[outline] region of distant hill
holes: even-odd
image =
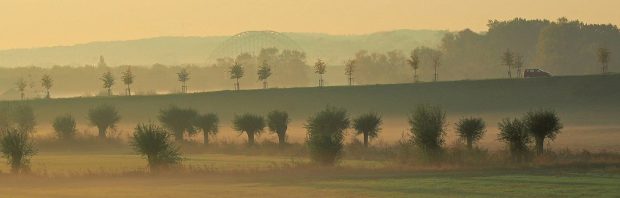
[[[218,45],[226,40],[229,36],[211,36],[209,37],[163,37],[123,41],[96,42],[69,46],[60,46],[39,48],[0,50],[0,67],[11,67],[32,66],[49,67],[55,65],[69,65],[78,66],[96,63],[100,55],[104,56],[108,64],[112,66],[125,65],[151,65],[157,63],[169,65],[188,64],[195,64],[202,65],[207,63],[207,59],[211,53]],[[438,45],[446,31],[422,30],[396,30],[391,31],[360,35],[334,35],[315,33],[283,33],[299,44],[306,51],[309,61],[318,57],[326,59],[329,64],[340,64],[357,51],[363,49],[375,52],[384,52],[392,50],[398,50],[409,51],[420,45],[434,46]]]

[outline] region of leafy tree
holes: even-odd
[[[187,81],[191,80],[190,79],[190,75],[186,68],[182,68],[180,72],[177,73],[178,81],[181,82],[181,93],[187,93]]]
[[[410,125],[411,139],[412,142],[425,153],[432,155],[440,152],[445,141],[446,114],[440,107],[428,105],[420,105],[411,113],[408,120]]]
[[[1,150],[3,157],[7,159],[7,163],[11,166],[11,172],[16,173],[20,173],[29,170],[29,166],[30,158],[36,154],[36,151],[30,139],[28,134],[17,129],[6,129],[2,131],[0,140]]]
[[[344,132],[349,126],[350,122],[346,110],[330,107],[317,113],[308,119],[305,127],[308,133],[307,138],[311,159],[316,162],[325,165],[332,165],[337,162],[341,154],[343,147]]]
[[[52,88],[53,84],[53,80],[48,74],[42,76],[41,83],[42,87],[46,89],[46,97],[47,99],[51,98],[50,95],[50,89]]]
[[[111,72],[109,71],[108,71],[104,73],[100,79],[103,83],[103,86],[106,90],[107,88],[108,96],[112,96],[112,91],[111,89],[112,87],[115,83],[115,79]]]
[[[235,85],[235,90],[240,90],[240,88],[239,79],[243,77],[244,75],[244,69],[242,65],[240,63],[236,62],[229,68],[230,79],[235,79],[236,81],[234,87]]]
[[[266,62],[268,61],[263,61],[263,63],[259,68],[257,72],[258,78],[259,80],[263,82],[263,88],[266,89],[267,89],[267,80],[271,75],[271,66]]]
[[[17,105],[13,110],[11,114],[11,118],[12,122],[16,124],[16,129],[22,132],[31,133],[34,131],[36,124],[36,120],[33,108],[31,106],[25,105]]]
[[[122,77],[123,83],[127,86],[126,90],[126,94],[129,96],[131,96],[131,83],[132,85],[134,81],[134,77],[135,77],[131,70],[131,67],[127,67],[127,70],[122,73]]]
[[[76,122],[74,118],[74,117],[69,114],[68,113],[67,115],[56,117],[54,121],[53,126],[55,132],[59,139],[66,140],[73,139],[77,130],[76,127]]]
[[[209,136],[211,135],[215,136],[218,132],[218,127],[219,119],[217,115],[212,113],[208,113],[210,114],[198,115],[196,118],[195,123],[194,121],[194,126],[199,129],[202,130],[204,137],[204,143],[206,146],[209,142]]]
[[[191,135],[197,132],[194,127],[194,122],[198,114],[194,109],[188,108],[183,109],[173,105],[165,109],[161,109],[158,118],[164,127],[172,131],[174,135],[176,141],[183,141],[183,137],[186,132]]]
[[[442,53],[438,51],[435,51],[432,56],[432,60],[434,71],[434,81],[437,81],[438,79],[438,67],[440,66],[441,62]]]
[[[362,134],[364,137],[364,146],[368,148],[369,142],[369,138],[376,138],[381,129],[382,121],[382,120],[381,116],[375,113],[369,113],[362,115],[355,119],[354,118],[353,124],[353,128],[357,131],[356,135]]]
[[[527,132],[525,124],[521,120],[517,119],[512,120],[506,118],[499,123],[500,132],[498,135],[498,140],[507,143],[512,156],[515,161],[519,162],[524,160],[528,152],[528,146],[531,141],[530,137]]]
[[[320,77],[319,82],[319,87],[323,87],[324,85],[324,81],[323,76],[326,72],[326,63],[324,62],[320,59],[318,59],[314,66],[315,72],[317,75],[318,73]]]
[[[473,144],[481,139],[486,131],[486,126],[484,121],[480,118],[475,118],[471,117],[473,118],[462,118],[456,125],[456,130],[460,138],[466,141],[468,149],[472,149],[473,148]]]
[[[17,89],[20,93],[20,96],[21,100],[25,100],[25,91],[27,87],[27,85],[26,81],[22,78],[20,78],[16,83]]]
[[[254,137],[258,135],[262,132],[265,127],[265,122],[262,116],[245,113],[247,114],[240,115],[236,115],[234,119],[233,125],[235,130],[241,133],[246,133],[248,137],[248,145],[252,146],[256,143]]]
[[[355,60],[349,60],[345,62],[345,74],[348,78],[349,86],[352,86],[353,84],[353,76],[355,69]]]
[[[535,145],[537,154],[542,154],[544,150],[543,148],[545,139],[549,139],[553,140],[560,132],[563,127],[558,116],[554,111],[541,109],[541,110],[530,111],[526,115],[524,119],[524,123],[528,131],[535,140]]]
[[[420,58],[417,52],[417,51],[413,50],[410,56],[410,59],[407,60],[407,63],[410,65],[414,72],[413,79],[414,82],[418,82],[418,78],[417,71],[419,68]]]
[[[107,130],[115,128],[116,124],[119,122],[120,118],[119,114],[114,106],[106,105],[101,105],[90,109],[88,113],[88,118],[91,124],[98,128],[98,135],[100,139],[106,139]]]
[[[164,129],[154,124],[150,123],[151,124],[138,124],[134,130],[132,138],[131,144],[135,151],[147,159],[149,168],[152,171],[160,170],[181,163],[182,157],[177,146],[176,147],[170,139],[171,135]]]
[[[286,134],[290,120],[288,113],[284,111],[279,111],[275,110],[275,111],[270,112],[267,117],[267,124],[270,131],[277,134],[278,136],[280,146],[281,145],[285,145],[286,143]]]
[[[601,72],[604,74],[608,72],[608,66],[610,58],[610,53],[609,49],[605,48],[599,48],[597,53],[598,57],[598,61],[601,65]]]
[[[503,64],[507,67],[508,71],[508,74],[509,78],[512,78],[512,69],[515,63],[515,58],[514,53],[511,52],[510,49],[507,49],[502,55],[501,59]]]

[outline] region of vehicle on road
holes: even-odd
[[[533,69],[526,69],[524,72],[524,78],[530,78],[547,77],[551,77],[552,75],[548,72],[544,71],[540,69],[535,68]]]

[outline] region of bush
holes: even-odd
[[[438,106],[420,105],[413,111],[409,117],[410,130],[412,143],[428,156],[426,157],[434,158],[441,153],[445,140],[446,114]]]
[[[54,130],[57,134],[58,138],[64,140],[73,139],[77,130],[76,127],[76,122],[72,115],[65,115],[55,118],[53,125]]]
[[[247,113],[239,116],[235,116],[233,123],[234,127],[235,130],[241,133],[246,133],[248,137],[248,145],[252,147],[255,143],[255,139],[254,137],[258,135],[262,132],[265,127],[265,122],[262,116]]]
[[[308,133],[308,143],[311,159],[314,161],[324,165],[334,165],[339,158],[343,148],[343,144],[344,130],[348,128],[350,123],[346,110],[329,107],[328,108],[320,112],[309,118],[305,127]]]
[[[527,158],[528,150],[528,146],[531,141],[530,137],[527,133],[526,128],[524,123],[518,119],[511,120],[507,118],[502,121],[499,124],[500,133],[498,135],[498,140],[499,140],[508,144],[509,150],[514,161],[518,162],[522,162]]]
[[[27,133],[23,131],[16,129],[4,129],[2,133],[0,141],[2,155],[6,158],[8,163],[11,167],[11,171],[14,173],[18,173],[26,171],[29,171],[29,163],[32,156],[36,154],[36,151]]]
[[[179,163],[182,159],[181,155],[179,152],[179,148],[174,145],[170,139],[171,135],[164,129],[154,124],[138,124],[134,131],[131,144],[135,151],[147,159],[149,168],[152,171],[163,169]]]
[[[485,130],[485,122],[480,118],[463,118],[458,122],[456,126],[456,130],[460,138],[466,141],[467,148],[470,150],[473,148],[473,144],[481,139],[486,131]]]

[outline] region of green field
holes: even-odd
[[[145,165],[143,160],[132,154],[94,154],[43,153],[33,159],[33,171],[38,172],[46,170],[48,176],[22,176],[0,175],[0,197],[63,197],[211,197],[404,197],[577,197],[616,197],[620,195],[620,171],[617,166],[593,169],[543,169],[467,170],[395,168],[379,162],[346,160],[338,167],[333,168],[304,165],[305,160],[282,157],[220,155],[222,154],[188,155],[186,164],[191,165],[202,171],[185,172],[157,175],[131,174],[131,170],[139,172]],[[284,166],[288,164],[300,162],[301,166]],[[4,172],[8,167],[0,166]]]

